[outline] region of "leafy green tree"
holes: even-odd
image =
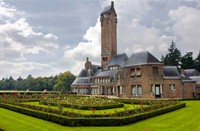
[[[168,52],[165,57],[163,55],[161,59],[164,64],[164,65],[179,66],[180,65],[181,53],[179,50],[179,49],[176,48],[176,45],[173,41],[172,39],[172,42],[169,48],[168,49],[169,54]]]
[[[62,73],[58,76],[42,77],[33,78],[31,75],[27,76],[27,78],[25,79],[23,79],[20,77],[15,80],[11,76],[8,78],[0,80],[0,90],[25,90],[29,89],[31,91],[42,91],[46,89],[46,90],[50,91],[54,89],[57,90],[64,91],[68,91],[70,88],[71,83],[72,83],[75,78],[75,76],[69,72],[64,72],[66,73]],[[59,82],[62,82],[62,84],[59,84],[58,83],[58,78],[60,78],[60,80]],[[63,87],[60,88],[61,85],[67,86],[66,87],[66,89]],[[56,83],[57,85],[55,88]],[[66,78],[66,82],[65,80]]]
[[[55,91],[59,91],[63,92],[70,91],[70,86],[75,79],[75,76],[69,71],[62,73],[59,74],[57,82],[55,85],[53,90]]]
[[[180,62],[181,60],[181,68],[184,69],[193,69],[195,67],[194,64],[193,55],[192,57],[193,53],[192,52],[188,52],[182,57],[181,58]]]

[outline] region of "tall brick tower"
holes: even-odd
[[[102,12],[100,15],[101,15],[100,19],[101,23],[101,65],[102,69],[109,63],[113,56],[115,56],[117,53],[117,15],[114,8],[114,2],[112,1],[110,6],[106,7]]]

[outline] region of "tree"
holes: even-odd
[[[165,57],[163,55],[161,59],[163,61],[164,65],[179,66],[180,65],[181,53],[176,47],[176,45],[173,41],[172,39],[172,42],[169,48],[168,49],[169,54],[168,52]]]
[[[194,61],[195,69],[200,72],[200,50],[199,53],[197,57]]]
[[[66,71],[68,72],[61,73],[59,74],[57,82],[55,85],[53,90],[55,91],[59,91],[63,92],[70,91],[70,86],[75,79],[75,76],[73,74],[72,75],[70,71]]]
[[[181,60],[181,68],[184,69],[191,69],[195,68],[194,62],[195,62],[193,59],[193,55],[192,57],[193,53],[192,52],[188,52],[182,57],[181,58],[180,62]]]

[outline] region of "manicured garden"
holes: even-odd
[[[123,99],[112,99],[96,97],[86,96],[81,96],[83,97],[73,95],[53,94],[44,94],[36,95],[38,94],[29,95],[25,95],[27,94],[21,95],[15,93],[11,95],[2,95],[0,98],[0,107],[1,107],[25,114],[63,125],[70,126],[120,126],[129,124],[155,116],[170,112],[181,108],[185,106],[185,103],[174,100],[145,100]]]
[[[177,130],[184,131],[199,131],[200,129],[200,123],[199,125],[200,115],[199,111],[200,109],[200,101],[185,101],[186,103],[186,107],[169,113],[158,116],[145,120],[132,124],[131,124],[124,126],[112,127],[114,126],[108,127],[72,127],[64,126],[47,121],[33,117],[19,113],[15,112],[2,108],[0,108],[0,128],[9,131],[22,130],[37,131],[35,130],[48,131],[54,130],[71,131],[94,131],[92,130],[101,131],[111,131],[109,130],[122,131],[120,130],[127,131],[131,130],[140,131],[161,131],[159,130],[166,131],[179,131]]]

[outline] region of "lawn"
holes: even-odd
[[[176,111],[155,117],[142,121],[132,124],[126,126],[116,127],[67,127],[63,126],[43,120],[35,118],[8,110],[6,109],[0,108],[0,128],[10,131],[27,130],[32,131],[41,130],[45,131],[60,130],[65,131],[63,130],[86,131],[94,130],[98,131],[107,130],[105,131],[114,130],[118,131],[124,130],[147,131],[169,131],[178,130],[183,131],[181,130],[188,131],[199,131],[200,129],[200,123],[199,125],[200,119],[200,101],[186,101],[187,107],[180,109]]]

